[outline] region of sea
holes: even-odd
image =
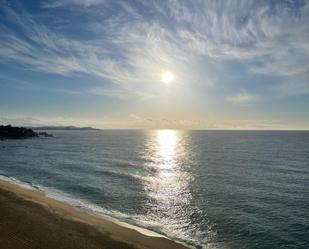
[[[146,229],[187,244],[195,248],[242,249],[258,248],[265,249],[309,248],[309,131],[195,131],[173,130],[117,130],[61,131],[47,131],[55,137],[0,141],[0,169],[1,179],[10,180],[24,187],[36,189],[43,192],[49,197],[69,203],[74,206],[128,224]]]

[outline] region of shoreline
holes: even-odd
[[[13,208],[26,210],[22,215],[26,216],[21,218],[28,218],[33,220],[32,226],[41,226],[40,219],[36,220],[32,212],[35,212],[44,214],[44,220],[52,224],[54,229],[51,233],[60,234],[65,234],[69,229],[71,233],[78,233],[79,229],[84,229],[90,234],[97,234],[93,239],[91,236],[83,236],[80,240],[85,240],[96,245],[101,245],[105,248],[117,248],[115,244],[111,247],[107,245],[119,242],[118,248],[130,248],[151,249],[159,248],[172,249],[187,249],[191,247],[167,238],[159,234],[143,228],[138,227],[119,221],[111,217],[103,217],[94,213],[79,209],[64,202],[47,197],[43,192],[22,186],[17,183],[12,182],[8,180],[0,179],[0,195],[3,199],[0,199],[0,211],[3,211],[3,206],[11,205],[10,211],[13,215],[18,213],[11,210]],[[20,221],[16,220],[16,223],[12,230],[16,229],[24,235],[20,237],[35,236],[35,234],[29,234],[29,228],[24,231],[18,227]],[[2,214],[0,217],[0,229],[6,220]],[[0,241],[7,238],[0,233]],[[46,244],[51,244],[51,240],[47,238]],[[76,226],[76,231],[72,231],[72,227]],[[89,248],[98,248],[94,246],[89,246]],[[34,245],[28,248],[37,248]],[[73,248],[78,248],[75,244]],[[15,249],[20,247],[11,247]],[[13,219],[8,220],[10,223]],[[63,226],[64,223],[68,225]],[[41,225],[47,225],[45,223]],[[62,226],[58,226],[60,223]],[[47,226],[49,230],[51,228]]]
[[[48,192],[46,187],[38,185],[34,185],[30,183],[21,181],[13,177],[10,177],[4,174],[0,170],[0,182],[3,181],[15,185],[24,189],[28,189],[32,191],[41,193],[46,197],[52,200],[58,201],[62,203],[67,204],[74,209],[78,210],[82,212],[88,213],[100,218],[110,221],[124,227],[130,228],[139,232],[145,235],[157,237],[163,237],[169,239],[168,237],[155,231],[147,229],[147,228],[133,224],[123,221],[119,218],[110,214],[105,213],[107,210],[95,210],[91,208],[87,207],[87,205],[94,205],[85,201],[70,196],[63,192],[55,189],[48,189],[52,192]],[[186,245],[184,242],[179,241],[177,242]]]

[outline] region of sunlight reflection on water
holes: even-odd
[[[151,182],[147,187],[150,196],[156,197],[156,200],[162,199],[166,201],[170,201],[172,197],[175,198],[178,196],[187,192],[187,187],[190,176],[184,169],[185,163],[188,160],[187,155],[187,151],[185,139],[182,132],[173,130],[158,130],[150,135],[148,143],[148,156],[152,162],[149,166],[153,168],[155,173]]]
[[[175,130],[158,130],[156,136],[156,142],[155,147],[156,153],[163,162],[163,166],[168,167],[173,167],[173,166],[175,159],[175,152],[176,142],[179,137],[177,137],[177,134]]]
[[[170,231],[174,231],[175,237],[182,233],[182,237],[188,234],[187,229],[191,226],[190,217],[196,210],[189,204],[192,198],[189,186],[192,176],[187,169],[190,161],[188,147],[188,139],[185,132],[176,130],[158,130],[149,132],[145,153],[145,157],[149,163],[146,166],[153,172],[144,183],[145,192],[149,195],[149,203],[147,204],[148,214],[148,218],[158,222]],[[184,224],[181,228],[178,224]]]

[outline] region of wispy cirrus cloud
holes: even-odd
[[[166,41],[167,33],[156,23],[132,22],[126,23],[126,19],[123,20],[116,17],[103,23],[91,22],[89,25],[91,31],[101,33],[91,40],[81,40],[68,38],[65,34],[54,32],[45,25],[37,23],[34,18],[22,9],[18,12],[8,7],[3,8],[8,25],[16,25],[21,30],[21,34],[17,34],[15,30],[11,30],[4,25],[2,34],[0,37],[0,60],[16,62],[24,67],[28,67],[31,70],[63,75],[83,74],[93,76],[108,80],[117,85],[124,86],[130,84],[143,84],[155,81],[159,79],[161,73],[173,63],[175,58],[179,58],[180,50],[176,51],[171,48],[170,44]],[[128,92],[131,89],[125,88]]]
[[[192,0],[146,1],[134,1],[88,0],[59,0],[43,2],[42,7],[50,11],[64,8],[69,15],[80,17],[82,12],[76,10],[81,7],[87,16],[87,22],[78,25],[92,35],[90,40],[87,36],[69,35],[66,31],[70,31],[69,25],[61,32],[50,24],[39,21],[37,16],[31,14],[22,8],[14,9],[3,3],[1,14],[3,19],[0,37],[0,60],[15,62],[31,70],[68,76],[79,74],[97,77],[115,84],[117,94],[105,92],[109,95],[119,95],[118,92],[127,91],[134,95],[138,92],[131,89],[140,88],[139,92],[147,92],[147,86],[158,80],[162,71],[167,69],[175,71],[183,82],[204,81],[205,77],[212,78],[206,73],[214,75],[221,73],[220,68],[215,72],[207,72],[207,67],[197,75],[192,74],[192,65],[203,58],[218,64],[224,61],[238,61],[246,63],[252,75],[261,74],[282,77],[291,77],[308,74],[309,30],[309,3],[305,1],[206,1]],[[254,98],[243,93],[229,100],[244,102]],[[308,85],[308,76],[300,84]],[[19,32],[10,28],[13,24],[18,28]]]
[[[78,5],[86,7],[89,7],[95,5],[103,4],[107,2],[106,0],[51,0],[43,2],[42,6],[45,8],[57,8],[69,5]]]

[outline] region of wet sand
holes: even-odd
[[[9,182],[0,180],[0,247],[7,249],[74,249],[84,248],[97,249],[162,249],[183,249],[190,248],[168,239],[164,237],[152,236],[149,234],[145,234],[129,227],[126,227],[99,216],[76,209],[69,205],[52,199],[47,197],[42,193],[38,191],[23,188]]]

